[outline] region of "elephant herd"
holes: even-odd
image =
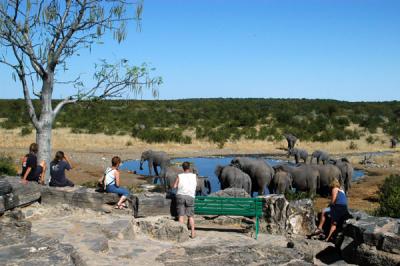
[[[319,194],[325,196],[329,194],[329,185],[333,179],[337,179],[343,187],[346,192],[350,189],[353,172],[353,168],[349,161],[345,158],[337,160],[329,159],[324,152],[317,154],[313,154],[311,158],[317,158],[317,163],[320,159],[325,164],[299,163],[295,165],[286,164],[282,164],[272,167],[264,160],[259,158],[237,157],[232,160],[229,165],[216,167],[215,173],[221,185],[221,189],[232,188],[243,188],[248,194],[253,195],[255,191],[260,195],[266,194],[267,187],[270,193],[282,194],[290,191],[294,188],[297,191],[303,191],[307,192],[311,195]],[[166,189],[170,188],[178,174],[182,172],[181,168],[170,163],[170,158],[165,152],[148,150],[141,155],[140,168],[142,171],[144,161],[148,161],[150,175],[153,169],[156,175],[158,175],[157,167],[161,167],[161,172],[159,176]],[[208,179],[204,177],[198,177],[198,186],[196,190],[197,195],[207,195],[211,190],[210,183]],[[198,173],[197,169],[193,168],[193,173]]]
[[[251,195],[256,192],[260,195],[265,194],[267,187],[270,193],[282,194],[291,191],[293,187],[298,191],[305,191],[311,195],[319,194],[325,196],[329,194],[329,186],[333,179],[337,179],[341,184],[346,192],[350,189],[353,168],[347,159],[331,160],[326,165],[310,164],[300,164],[294,165],[286,164],[282,164],[272,167],[265,161],[261,159],[243,157],[239,157],[232,160],[230,165],[224,166],[217,166],[215,172],[221,184],[221,190],[230,187],[243,188]],[[250,187],[249,180],[251,181]]]

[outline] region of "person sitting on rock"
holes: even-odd
[[[342,224],[346,218],[348,214],[348,209],[347,204],[348,206],[347,198],[344,190],[340,189],[340,184],[338,180],[334,179],[330,184],[332,197],[331,202],[328,208],[324,208],[322,211],[321,218],[319,225],[315,233],[323,234],[323,227],[326,220],[325,214],[329,212],[331,219],[331,224],[328,236],[325,241],[329,241],[333,234],[336,230],[338,224]]]
[[[22,181],[25,185],[28,181],[32,181],[44,184],[44,177],[46,170],[46,165],[45,161],[41,161],[41,162],[38,166],[37,161],[38,144],[34,143],[32,143],[29,148],[29,153],[25,155],[22,159],[22,170],[21,175]]]
[[[105,172],[105,180],[106,192],[111,193],[115,193],[119,195],[120,199],[115,207],[116,209],[120,209],[127,208],[127,206],[125,202],[128,198],[130,194],[130,193],[126,188],[120,187],[120,176],[119,167],[121,163],[121,158],[117,156],[113,156],[112,161],[111,160],[112,166],[107,168]]]
[[[72,165],[68,159],[65,155],[63,151],[58,151],[55,156],[53,160],[50,164],[50,173],[51,179],[49,185],[49,186],[60,187],[67,187],[65,186],[73,187],[74,185],[75,184],[65,177],[65,170],[69,170],[68,171],[72,169]]]

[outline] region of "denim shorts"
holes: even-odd
[[[119,195],[119,196],[123,196],[122,195],[127,197],[131,194],[130,193],[126,188],[121,187],[117,187],[115,184],[111,184],[106,186],[106,192],[111,193],[115,193]]]

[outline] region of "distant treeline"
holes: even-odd
[[[134,100],[115,100],[92,102],[82,102],[78,104],[67,106],[58,116],[54,127],[70,127],[73,133],[103,133],[111,135],[123,135],[128,134],[148,142],[165,142],[169,141],[185,143],[190,143],[193,137],[199,139],[205,139],[222,145],[228,140],[248,139],[275,140],[282,139],[282,133],[289,132],[303,140],[322,141],[357,139],[363,134],[375,133],[378,128],[382,128],[386,134],[399,136],[400,130],[400,101],[384,102],[347,102],[331,100],[281,99],[187,99],[185,100],[154,100],[150,101]],[[0,100],[0,113],[1,121],[0,126],[8,129],[22,127],[22,134],[30,132],[30,125],[27,111],[23,100]],[[350,124],[360,125],[361,129],[347,129]],[[34,105],[40,108],[40,102],[35,100]]]

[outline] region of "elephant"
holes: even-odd
[[[292,185],[293,179],[291,174],[287,172],[283,171],[279,169],[276,169],[275,172],[274,176],[271,182],[270,189],[271,187],[271,193],[280,194],[289,193],[292,189]]]
[[[390,139],[391,144],[391,148],[396,148],[398,141],[398,140],[395,136],[391,136],[393,137]]]
[[[170,164],[170,157],[165,152],[161,151],[157,151],[147,150],[142,153],[140,163],[140,170],[143,170],[143,165],[144,161],[148,161],[149,173],[151,176],[152,174],[152,166],[157,177],[158,175],[159,177],[158,169],[157,171],[157,166],[160,166],[161,171],[161,175],[163,175],[166,167]]]
[[[261,159],[257,159],[245,157],[236,157],[231,161],[231,165],[235,166],[250,176],[252,183],[252,192],[258,192],[258,195],[262,195],[265,194],[265,188],[269,186],[274,174],[274,170],[268,163]]]
[[[222,166],[218,165],[215,170],[215,173],[218,178],[221,185],[221,189],[232,188],[240,188],[244,189],[251,197],[252,187],[252,182],[250,176],[241,170],[236,167],[230,165],[224,166]]]
[[[300,159],[304,160],[304,164],[305,163],[307,162],[308,152],[305,150],[303,149],[294,148],[290,149],[288,153],[288,157],[290,156],[294,156],[296,164],[298,164]]]
[[[319,172],[320,179],[319,186],[319,194],[323,196],[328,195],[329,195],[330,191],[330,184],[332,180],[337,179],[339,182],[341,179],[341,172],[339,168],[331,164],[322,165],[318,165],[312,164],[314,165],[310,165],[311,167]]]
[[[312,162],[313,158],[316,158],[317,160],[317,164],[319,164],[320,160],[325,164],[328,163],[329,159],[330,158],[328,153],[324,151],[320,150],[317,150],[312,153],[310,161],[310,165]]]
[[[290,166],[286,164],[282,164],[274,167],[275,171],[280,172],[278,171],[283,171],[291,175],[293,181],[292,185],[296,190],[309,192],[310,196],[316,195],[317,189],[319,186],[319,178],[320,180],[319,172],[311,166],[306,164],[301,164],[297,166]]]
[[[331,163],[339,168],[341,172],[341,177],[340,184],[342,185],[346,193],[346,195],[351,187],[351,183],[354,169],[350,162],[346,159],[348,158],[342,158],[338,160],[335,160],[331,159],[330,161]]]
[[[287,134],[284,134],[285,139],[286,138],[288,145],[288,150],[289,150],[293,149],[297,140],[297,139],[298,138],[293,135],[289,133],[285,133]]]
[[[199,196],[203,196],[208,195],[211,191],[211,185],[209,179],[206,177],[199,176],[198,173],[197,169],[193,167],[192,172],[197,175],[196,195]],[[183,169],[181,167],[173,166],[168,166],[165,171],[164,175],[162,177],[164,178],[165,182],[164,182],[166,187],[165,188],[169,190],[172,189],[172,186],[175,181],[177,176],[182,173],[183,173]]]

